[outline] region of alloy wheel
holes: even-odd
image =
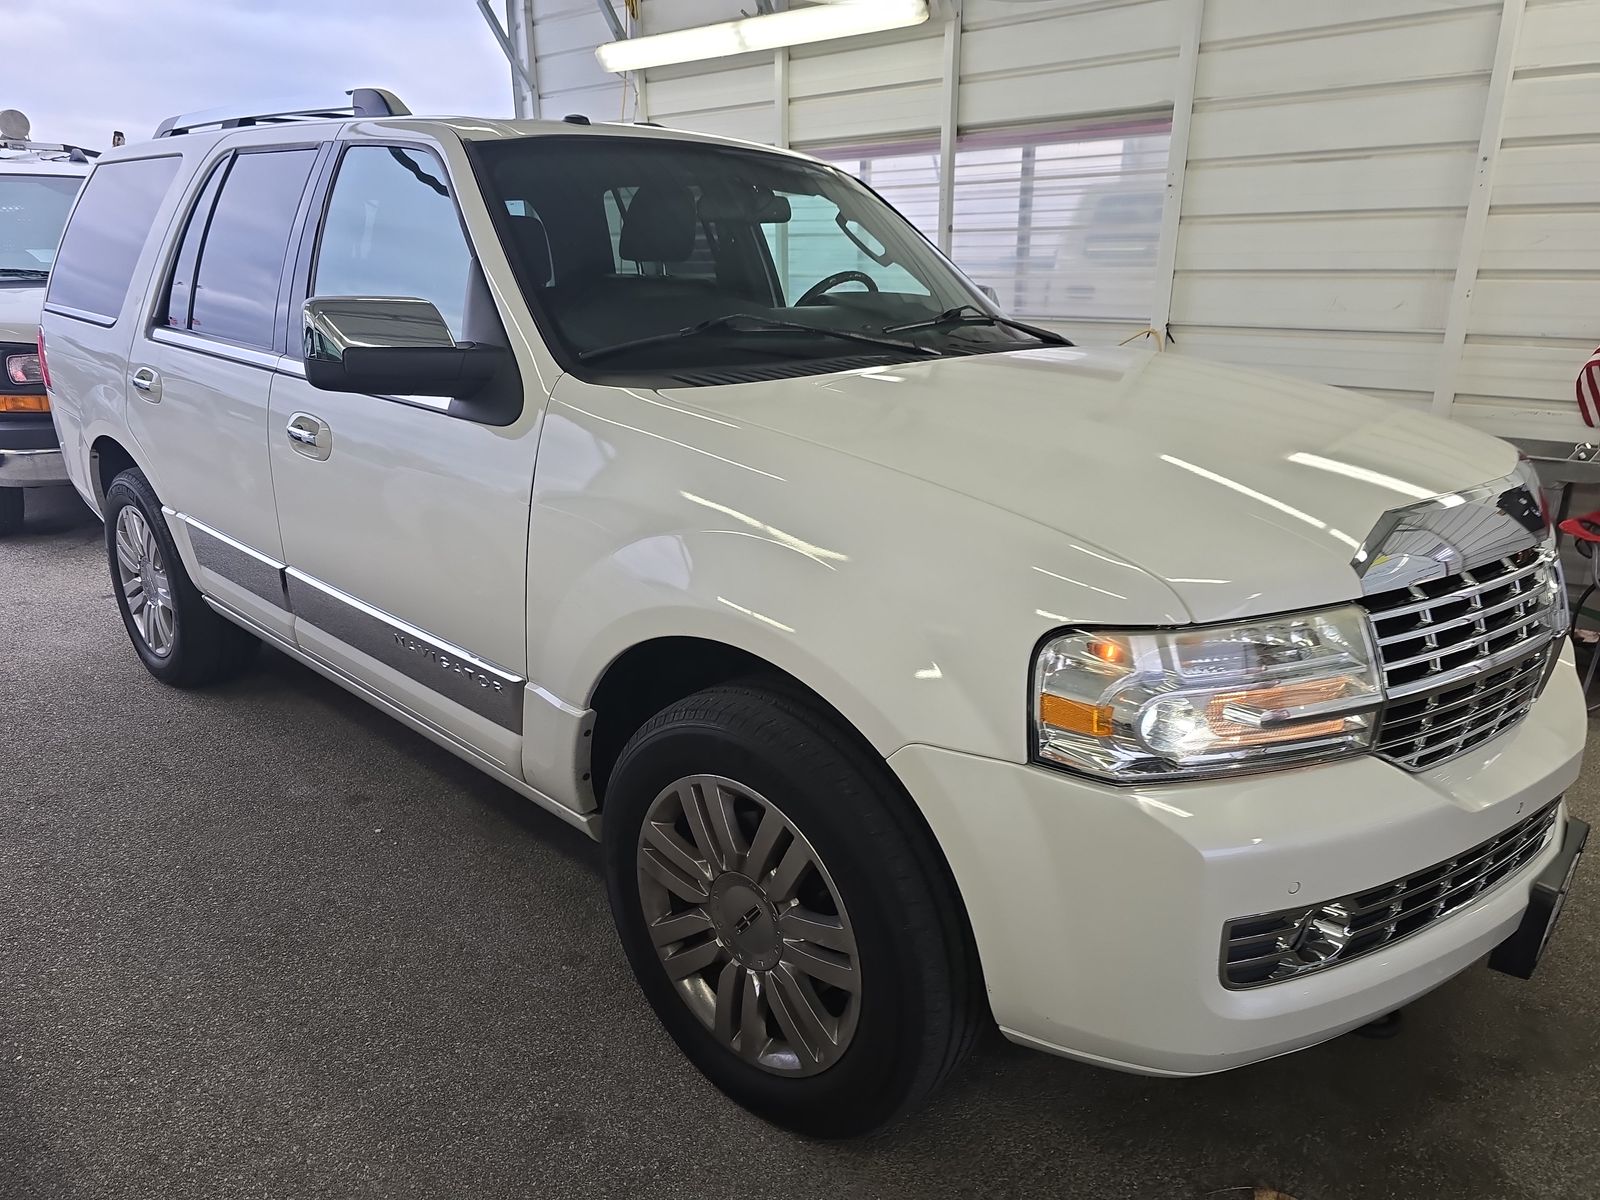
[[[115,531],[118,583],[132,621],[143,643],[153,656],[164,658],[171,654],[175,640],[176,622],[171,583],[161,549],[141,511],[132,505],[127,505],[118,511]]]
[[[783,1076],[815,1075],[839,1061],[854,1035],[860,1006],[861,984],[856,938],[835,885],[810,842],[775,804],[749,787],[718,775],[684,777],[660,792],[647,811],[637,846],[637,876],[647,929],[660,961],[684,1002],[720,1043],[752,1066]]]

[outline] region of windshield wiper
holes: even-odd
[[[713,318],[670,332],[642,337],[582,351],[577,356],[582,361],[592,361],[634,349],[669,343],[713,332],[756,333],[777,331],[806,333],[843,340],[854,341],[921,355],[940,355],[937,349],[907,341],[848,330],[813,326],[798,322],[769,318],[758,314],[734,313]]]
[[[47,270],[32,268],[0,267],[0,277],[19,278],[28,278],[47,279],[50,274]]]
[[[891,334],[933,329],[953,325],[996,325],[1018,330],[1052,345],[1073,346],[1072,342],[1061,334],[986,312],[974,304],[966,304],[946,310],[932,319],[886,327],[882,332]]]

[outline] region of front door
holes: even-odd
[[[519,776],[523,680],[526,658],[526,562],[538,406],[528,405],[506,425],[490,425],[452,414],[450,401],[320,391],[295,372],[280,372],[271,383],[270,457],[297,641],[303,650],[341,670]],[[360,143],[344,148],[304,273],[312,296],[419,297],[435,304],[458,340],[505,342],[504,333],[466,237],[449,177],[439,157],[428,148]]]

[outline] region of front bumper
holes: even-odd
[[[1229,1069],[1326,1040],[1405,1004],[1476,962],[1519,928],[1533,879],[1560,853],[1556,835],[1515,875],[1424,931],[1371,954],[1303,977],[1244,991],[1226,990],[1219,979],[1219,936],[1228,919],[1339,897],[1397,879],[1489,839],[1561,794],[1578,777],[1587,721],[1575,671],[1567,657],[1524,722],[1473,752],[1415,775],[1371,757],[1235,779],[1141,788],[1111,788],[1046,768],[1001,762],[924,746],[908,746],[889,761],[923,811],[949,860],[972,924],[995,1018],[1010,1039],[1086,1061],[1149,1074],[1194,1075]]]
[[[0,449],[0,487],[34,487],[66,484],[71,483],[60,448],[17,450]]]

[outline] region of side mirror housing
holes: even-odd
[[[303,349],[307,382],[322,390],[367,394],[467,398],[482,389],[497,372],[505,352],[497,347],[456,342],[434,304],[418,298],[312,297],[303,305]]]

